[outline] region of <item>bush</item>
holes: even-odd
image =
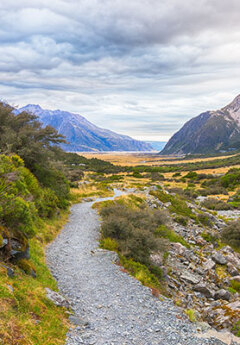
[[[233,209],[233,206],[218,199],[212,198],[207,198],[200,204],[204,207],[213,210],[229,210]]]
[[[175,221],[180,224],[184,226],[186,226],[188,223],[188,218],[183,216],[176,216]]]
[[[232,221],[224,228],[221,235],[222,241],[228,244],[234,248],[235,249],[239,250],[240,248],[240,222],[238,221]]]
[[[158,250],[163,248],[163,245],[155,238],[154,233],[155,229],[160,225],[166,222],[166,215],[164,212],[157,210],[150,210],[149,208],[137,209],[133,209],[123,204],[116,203],[108,206],[101,209],[100,213],[103,218],[101,230],[103,239],[109,238],[117,242],[120,253],[129,259],[131,258],[134,260],[146,265],[150,265],[150,255],[152,251]]]
[[[216,236],[215,236],[209,232],[205,232],[205,231],[201,233],[201,236],[205,241],[213,243],[216,242],[217,239]]]
[[[118,245],[116,241],[108,237],[106,238],[104,238],[100,240],[100,247],[107,250],[113,251],[117,251],[118,249]]]
[[[190,247],[188,243],[185,241],[183,237],[177,234],[171,229],[164,225],[160,225],[155,231],[155,236],[160,237],[167,239],[171,242],[175,242],[180,243],[184,246],[188,248]]]
[[[196,172],[192,171],[191,171],[186,175],[183,177],[186,178],[194,180],[197,179],[198,175]]]
[[[208,215],[205,213],[201,213],[197,216],[200,223],[206,226],[210,226],[211,224],[211,222]]]

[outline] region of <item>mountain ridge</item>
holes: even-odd
[[[171,154],[202,154],[235,150],[240,148],[240,94],[230,103],[219,110],[213,111],[206,111],[186,122],[179,131],[174,134],[160,153],[164,155]]]
[[[151,151],[152,149],[151,145],[142,141],[136,140],[126,135],[119,134],[107,129],[100,128],[89,121],[86,118],[79,114],[68,112],[69,111],[43,109],[40,105],[29,104],[16,110],[16,114],[22,111],[26,111],[34,114],[39,117],[39,119],[43,126],[49,125],[55,128],[61,134],[65,136],[68,143],[70,144],[61,144],[62,148],[67,151],[84,151],[88,152],[95,151]]]

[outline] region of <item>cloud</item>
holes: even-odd
[[[0,91],[3,99],[15,104],[38,103],[48,108],[61,108],[83,114],[91,121],[101,126],[140,138],[166,138],[173,134],[185,121],[203,111],[221,107],[239,93],[240,29],[239,13],[240,3],[235,0],[188,0],[184,2],[162,0],[51,0],[20,1],[9,0],[8,3],[0,2]]]

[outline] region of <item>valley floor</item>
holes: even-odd
[[[197,326],[189,321],[179,308],[174,306],[171,300],[164,297],[157,298],[153,296],[151,290],[124,272],[119,265],[114,264],[116,257],[115,253],[99,249],[99,237],[100,223],[97,213],[92,207],[93,202],[83,202],[73,206],[69,222],[53,243],[49,247],[47,251],[47,262],[57,282],[61,293],[67,297],[71,304],[75,315],[69,318],[75,325],[69,330],[66,345],[73,345],[82,344],[89,345],[93,344],[100,345],[148,345],[160,344],[165,345],[193,345],[208,344],[219,345],[224,344],[215,338],[207,339],[199,337],[200,330],[197,330]]]

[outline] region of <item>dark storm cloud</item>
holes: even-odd
[[[147,129],[149,137],[159,132],[159,138],[172,134],[184,121],[209,107],[213,108],[223,105],[238,93],[240,50],[240,23],[239,19],[240,3],[235,0],[198,0],[188,0],[184,1],[174,0],[56,0],[23,0],[18,2],[14,0],[0,1],[0,90],[3,96],[11,102],[21,104],[36,102],[51,108],[62,108],[83,113],[91,120],[101,126],[105,120],[111,129],[138,136],[145,135]],[[129,120],[131,124],[129,133],[126,124]],[[144,118],[148,118],[147,128]],[[166,123],[166,118],[173,119]]]

